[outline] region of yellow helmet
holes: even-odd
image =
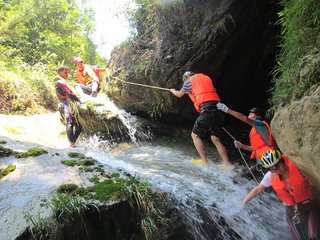
[[[268,149],[270,150],[265,151],[262,156],[260,160],[261,160],[262,166],[265,168],[269,168],[275,165],[280,161],[281,157],[281,153],[279,151],[272,149]]]

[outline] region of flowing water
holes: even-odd
[[[241,205],[241,201],[251,188],[255,186],[255,182],[241,176],[241,172],[244,170],[242,166],[236,165],[233,171],[225,171],[220,167],[219,158],[216,154],[211,154],[209,166],[207,167],[190,162],[194,151],[190,151],[193,145],[180,145],[174,146],[149,140],[142,142],[137,142],[136,138],[137,134],[148,136],[148,133],[137,133],[136,125],[140,122],[133,116],[123,111],[115,108],[119,117],[127,127],[133,142],[120,144],[115,147],[110,147],[106,141],[102,142],[97,136],[80,140],[79,149],[85,151],[86,155],[91,156],[103,164],[107,171],[119,171],[136,175],[150,183],[155,190],[168,193],[172,196],[172,202],[182,215],[189,232],[189,238],[202,240],[209,239],[291,239],[284,215],[284,208],[272,193],[264,193],[246,206]],[[39,121],[32,130],[28,130],[19,125],[18,117],[12,116],[1,116],[2,122],[8,120],[7,125],[13,127],[15,122],[23,134],[17,137],[22,141],[33,139],[35,143],[39,141],[45,145],[57,148],[65,148],[67,144],[66,137],[57,134],[63,130],[63,126],[55,127],[58,121],[58,114],[48,114],[28,117],[24,117],[23,123],[33,126],[33,122]],[[27,136],[23,135],[27,132]]]

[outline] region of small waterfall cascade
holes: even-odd
[[[235,164],[233,171],[225,172],[221,167],[220,160],[214,156],[210,156],[210,164],[206,167],[191,162],[191,155],[185,150],[154,144],[150,142],[140,142],[139,145],[133,143],[119,144],[115,149],[94,149],[88,150],[88,155],[94,157],[108,169],[120,170],[138,176],[142,179],[148,181],[157,191],[168,193],[172,198],[172,205],[180,212],[187,227],[190,238],[198,240],[221,239],[292,239],[284,215],[284,208],[273,193],[264,193],[245,206],[241,205],[242,200],[251,189],[255,186],[255,182],[242,176],[243,167]]]
[[[136,117],[120,109],[106,97],[100,100],[101,105],[94,109],[102,114],[107,111],[111,111],[111,116],[116,116],[126,128],[126,132],[130,136],[131,142],[120,143],[110,146],[107,141],[102,141],[94,137],[88,140],[86,145],[87,155],[92,156],[105,166],[106,170],[120,171],[135,175],[149,182],[156,191],[167,193],[170,197],[168,201],[172,202],[173,207],[177,209],[181,215],[188,232],[189,238],[197,240],[220,239],[292,239],[284,215],[284,209],[273,193],[264,193],[246,206],[242,205],[241,201],[251,189],[255,186],[255,182],[242,176],[244,167],[234,163],[234,170],[226,172],[221,167],[221,160],[216,152],[209,156],[210,163],[208,167],[192,163],[193,152],[193,146],[186,146],[185,148],[162,145],[152,140],[152,133],[142,127],[143,123]]]
[[[127,139],[136,144],[138,140],[147,140],[152,138],[152,134],[148,129],[145,122],[122,109],[118,108],[105,94],[100,94],[97,98],[91,99],[94,106],[94,111],[97,117],[97,121],[104,123],[103,128],[103,136],[108,140],[103,142],[112,142],[112,138],[113,139],[117,138],[112,135],[119,135],[118,139],[122,140]],[[95,136],[91,136],[92,140],[89,141],[93,144],[95,138],[97,134],[96,132]]]

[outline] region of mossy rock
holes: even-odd
[[[68,155],[69,157],[74,158],[83,159],[87,157],[84,155],[84,154],[76,152],[69,152]]]
[[[3,140],[2,140],[1,139],[0,144],[6,144],[8,142]]]
[[[69,160],[71,159],[67,160],[62,160],[61,163],[67,166],[72,166],[76,165],[76,161],[74,160]]]
[[[99,183],[100,179],[98,175],[96,175],[92,176],[90,179],[89,177],[89,181],[95,184]]]
[[[6,148],[2,146],[0,146],[0,157],[6,157],[11,155],[14,154],[14,151],[8,148]]]
[[[86,158],[88,159],[86,159],[82,161],[81,160],[81,165],[84,166],[91,166],[95,164],[95,161],[92,159]]]
[[[101,167],[97,166],[93,168],[95,171],[100,173],[103,174],[105,173],[105,170]]]
[[[35,157],[43,154],[47,154],[48,152],[45,150],[41,148],[31,148],[26,152],[15,152],[15,156],[18,158],[26,158],[31,156]]]
[[[95,191],[96,193],[95,198],[98,200],[103,201],[116,198],[119,197],[124,186],[124,183],[114,183],[110,180],[106,180],[104,181],[99,183],[95,185]]]
[[[93,168],[89,167],[83,167],[82,171],[83,170],[85,172],[93,172],[94,171]]]
[[[75,195],[78,195],[82,197],[92,197],[92,195],[87,188],[82,187],[78,187],[74,192]]]
[[[1,170],[0,171],[0,179],[5,176],[8,175],[8,174],[16,169],[16,165],[8,165],[5,169]]]
[[[74,193],[78,187],[76,184],[64,184],[60,186],[59,186],[57,190],[60,193]]]

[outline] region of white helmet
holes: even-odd
[[[191,71],[187,71],[183,74],[183,78],[182,76],[183,81],[184,81],[191,76],[195,74],[195,73]]]
[[[262,165],[264,168],[268,168],[272,167],[278,163],[280,161],[281,157],[281,153],[279,151],[272,149],[268,149],[270,150],[265,151],[262,156],[260,160],[261,160]]]

